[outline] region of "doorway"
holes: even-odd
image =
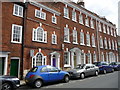
[[[10,74],[11,76],[15,76],[18,77],[18,73],[19,65],[19,59],[11,59]]]

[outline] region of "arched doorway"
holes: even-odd
[[[81,64],[81,50],[78,48],[74,48],[70,50],[71,52],[71,65],[72,63],[71,68],[77,67],[76,66],[79,64]]]

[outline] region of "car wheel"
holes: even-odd
[[[81,73],[80,76],[81,79],[84,79],[85,78],[85,74],[83,73]]]
[[[69,82],[69,76],[67,74],[64,78],[64,82],[66,83]]]
[[[42,81],[40,80],[36,80],[34,83],[34,87],[36,88],[40,88],[42,85]]]
[[[98,71],[95,71],[95,76],[98,76]]]
[[[2,86],[2,90],[13,90],[13,88],[11,84],[9,83],[4,83]]]
[[[107,73],[105,69],[103,72],[105,75]]]

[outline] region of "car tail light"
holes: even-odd
[[[36,75],[31,75],[30,78],[32,78]]]

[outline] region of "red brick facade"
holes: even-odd
[[[107,30],[106,28],[106,33],[99,31],[98,27],[98,23],[101,22],[101,25],[105,24],[105,27],[110,26],[115,34],[116,34],[116,29],[115,25],[114,25],[103,18],[102,18],[97,15],[74,3],[57,2],[57,3],[53,2],[49,2],[45,3],[41,2],[41,3],[36,2],[31,3],[29,2],[24,4],[22,3],[3,2],[2,5],[2,51],[0,52],[3,52],[0,56],[4,60],[1,60],[5,63],[3,65],[7,64],[8,65],[4,67],[3,74],[14,75],[11,65],[16,64],[11,61],[18,60],[18,71],[17,75],[19,78],[25,75],[27,71],[33,67],[35,65],[44,65],[44,64],[56,66],[57,67],[66,70],[66,69],[75,67],[76,64],[85,63],[92,63],[94,62],[93,58],[93,54],[97,55],[96,56],[96,61],[106,61],[110,62],[114,61],[118,61],[117,56],[118,58],[118,51],[115,49],[114,50],[110,49],[109,50],[109,46],[108,39],[112,40],[117,42],[116,35],[107,34]],[[15,43],[11,42],[12,32],[12,26],[13,24],[22,26],[22,42],[20,43]],[[13,15],[14,8],[14,4],[19,5],[23,7],[23,17],[20,17]],[[36,31],[40,28],[38,27],[42,28],[43,32],[47,32],[47,34],[43,34],[45,41],[41,42],[36,41],[36,39],[35,40],[33,39],[38,37],[33,35],[38,35]],[[44,20],[39,18],[35,16],[35,10],[40,10],[45,13],[46,13],[46,19]],[[70,39],[68,43],[64,42],[64,29],[65,27],[69,28],[69,37]],[[100,36],[102,36],[104,43],[104,39],[106,36],[108,48],[106,50],[103,42],[103,48],[100,48],[99,45],[100,40]],[[73,43],[73,30],[76,29],[77,33],[77,43]],[[65,18],[64,15],[64,7],[67,7],[69,11],[69,19]],[[80,45],[80,39],[81,35],[79,34],[84,31],[84,45]],[[87,46],[86,40],[86,34],[89,34],[90,38],[90,46]],[[73,9],[75,10],[76,14],[76,22],[72,20],[72,13]],[[83,16],[83,24],[79,24],[79,16],[80,12]],[[57,43],[53,44],[52,41],[52,34],[54,34],[57,36],[56,41]],[[95,39],[95,47],[92,46],[92,35],[94,35]],[[55,16],[57,20],[57,23],[52,23],[52,16]],[[88,18],[89,22],[89,27],[85,25],[85,21],[86,17]],[[94,28],[91,28],[91,19],[93,19],[94,24]],[[68,53],[68,56],[65,56],[65,53]],[[108,56],[108,59],[107,59],[106,52]],[[33,53],[30,53],[32,49]],[[111,58],[110,55],[114,55]],[[118,46],[115,46],[116,44],[114,46],[115,48]],[[103,27],[102,25],[102,29],[103,31]],[[101,55],[103,52],[103,56]],[[112,47],[112,42],[111,45]],[[83,54],[83,59],[82,57]],[[67,58],[66,60],[64,59]]]

